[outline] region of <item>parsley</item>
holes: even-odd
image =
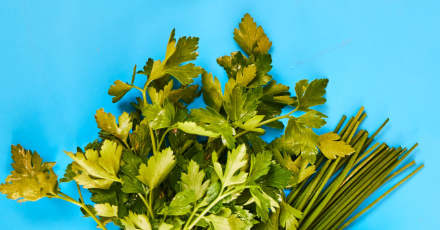
[[[138,90],[142,96],[132,103],[134,109],[130,112],[124,112],[118,118],[102,109],[97,110],[95,117],[101,138],[74,152],[65,152],[73,161],[67,166],[64,178],[59,180],[52,169],[55,163],[43,162],[39,155],[18,145],[12,146],[13,170],[0,189],[8,198],[23,201],[35,201],[44,197],[60,199],[77,205],[86,217],[92,217],[101,229],[106,229],[106,224],[112,222],[125,230],[179,230],[202,229],[224,230],[275,229],[332,229],[346,226],[379,200],[374,202],[364,210],[349,218],[357,207],[373,192],[392,178],[414,164],[414,161],[395,171],[397,167],[413,149],[392,148],[383,143],[370,146],[380,129],[372,135],[358,127],[366,116],[362,109],[343,126],[345,116],[333,132],[319,135],[314,132],[325,125],[327,116],[316,110],[315,106],[324,104],[328,79],[301,80],[296,83],[293,96],[288,86],[276,82],[269,73],[272,68],[272,60],[269,51],[272,44],[262,27],[257,25],[248,13],[234,32],[234,38],[241,49],[217,59],[218,64],[223,67],[229,79],[223,88],[217,78],[192,62],[197,58],[198,37],[182,37],[176,40],[173,29],[168,41],[164,58],[160,60],[148,59],[141,71],[134,66],[130,83],[117,79],[107,92],[115,103],[123,99],[129,90]],[[60,191],[59,183],[76,183],[80,199],[76,200]],[[262,137],[268,127],[283,129],[282,135],[271,142],[264,141]],[[207,107],[188,110],[188,106],[200,95]],[[90,202],[82,198],[81,187],[91,192]],[[140,76],[145,80],[143,86],[134,85],[135,79]],[[420,169],[420,167],[378,199],[387,194]],[[201,76],[201,86],[193,84],[195,78]],[[287,127],[283,126],[282,119],[287,119]],[[290,111],[282,115],[284,107]],[[284,194],[289,189],[289,196]]]

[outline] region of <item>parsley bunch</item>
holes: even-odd
[[[370,146],[380,129],[370,136],[366,130],[357,130],[365,115],[362,110],[342,127],[345,117],[333,132],[317,135],[314,130],[326,124],[325,115],[312,108],[325,103],[327,79],[303,80],[296,83],[294,96],[289,92],[289,87],[276,82],[269,73],[272,67],[269,51],[272,44],[261,27],[257,25],[247,13],[234,33],[234,38],[241,50],[217,59],[218,64],[224,68],[229,79],[223,89],[217,78],[191,62],[197,58],[198,37],[181,37],[177,41],[172,30],[163,60],[148,59],[141,71],[134,67],[131,82],[115,81],[108,91],[116,104],[129,90],[138,90],[142,96],[132,103],[133,111],[122,113],[118,118],[100,108],[95,115],[101,138],[74,152],[65,152],[73,161],[68,165],[64,177],[59,180],[52,169],[55,164],[43,162],[39,155],[18,145],[12,146],[13,172],[0,187],[0,191],[9,198],[21,201],[35,201],[45,197],[61,199],[79,206],[86,217],[93,218],[100,229],[106,229],[106,224],[112,222],[123,229],[134,230],[247,229],[328,229],[348,226],[359,214],[348,219],[361,202],[384,183],[413,164],[412,162],[397,171],[393,171],[412,150],[388,147],[385,143]],[[79,200],[74,199],[60,190],[59,183],[73,182],[78,186]],[[268,143],[262,137],[268,127],[283,130],[283,135]],[[203,96],[206,108],[187,109],[198,96]],[[90,191],[93,204],[87,204],[81,193],[81,187]],[[145,79],[143,86],[134,85],[136,77]],[[201,76],[201,86],[193,83],[193,79]],[[289,108],[290,112],[282,114],[283,108]],[[288,119],[286,127],[280,119]]]

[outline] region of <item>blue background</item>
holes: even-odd
[[[363,127],[374,130],[387,116],[392,121],[379,138],[393,145],[411,145],[418,141],[420,146],[412,158],[427,165],[423,170],[354,224],[351,229],[438,229],[440,202],[437,195],[440,157],[437,146],[439,142],[439,72],[440,34],[438,29],[440,4],[436,1],[377,0],[365,1],[325,1],[311,0],[269,1],[144,1],[108,1],[96,0],[90,1],[2,0],[0,10],[0,65],[1,69],[0,140],[0,180],[4,181],[10,170],[10,145],[20,143],[27,148],[38,150],[45,160],[58,162],[54,170],[61,176],[69,160],[62,150],[74,150],[77,145],[82,146],[98,136],[93,114],[99,108],[118,114],[120,110],[105,92],[115,79],[129,81],[133,65],[142,66],[148,57],[162,58],[170,31],[175,26],[178,36],[191,35],[200,37],[200,55],[197,63],[220,78],[224,85],[226,77],[223,71],[216,63],[216,58],[238,49],[232,38],[232,31],[247,11],[262,25],[273,43],[273,77],[288,86],[303,78],[329,77],[330,81],[327,97],[329,103],[320,110],[329,116],[327,130],[334,126],[342,114],[352,115],[363,104],[369,115]],[[95,223],[90,219],[84,219],[77,208],[61,201],[45,199],[36,202],[18,203],[0,195],[0,229],[94,229]],[[72,185],[63,185],[63,189],[74,192]]]

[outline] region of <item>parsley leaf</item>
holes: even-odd
[[[280,221],[280,225],[286,229],[287,230],[296,230],[299,224],[298,220],[302,218],[302,213],[301,211],[294,208],[287,203],[285,202],[281,202]]]
[[[171,103],[166,103],[163,107],[159,105],[155,104],[148,104],[143,107],[142,112],[142,113],[145,117],[146,121],[148,121],[149,126],[153,129],[159,129],[169,127],[173,124],[175,117],[176,113],[175,108]]]
[[[275,140],[275,143],[278,143],[280,148],[285,151],[296,155],[300,155],[313,163],[319,150],[317,148],[319,137],[313,132],[312,128],[308,127],[303,124],[299,122],[295,118],[291,118],[288,122],[287,126],[285,130],[285,134],[280,138]]]
[[[222,108],[223,98],[221,86],[219,80],[210,73],[209,74],[205,72],[205,73],[202,74],[202,84],[203,98],[205,103],[209,106],[217,111],[218,111]]]
[[[78,184],[82,185],[86,188],[99,188],[108,189],[114,181],[121,182],[117,175],[119,171],[121,155],[122,155],[122,146],[115,142],[107,140],[105,140],[99,152],[93,149],[87,149],[85,153],[79,152],[75,154],[66,151],[65,153],[73,160],[72,169],[77,175],[73,178]]]
[[[250,89],[246,89],[240,86],[236,85],[235,81],[231,80],[226,84],[224,99],[224,107],[229,119],[232,121],[238,121],[242,123],[248,120],[257,114],[257,109],[260,99],[262,95],[262,88]]]
[[[193,195],[196,201],[202,198],[206,192],[210,183],[210,180],[204,180],[205,176],[205,174],[204,170],[200,170],[199,165],[195,162],[191,160],[188,165],[187,173],[182,173],[181,177],[182,185],[182,189],[185,190],[189,190],[193,191]]]
[[[319,136],[319,148],[324,155],[329,159],[336,159],[336,157],[343,157],[351,154],[355,152],[354,148],[349,145],[340,139],[340,136],[335,133],[331,132]]]
[[[269,171],[272,163],[272,156],[271,152],[267,151],[263,151],[265,152],[258,153],[255,155],[251,155],[250,168],[250,172],[248,180],[251,181],[255,181],[261,177],[266,175]]]
[[[245,14],[245,15],[242,19],[241,23],[239,25],[239,29],[234,29],[234,39],[243,50],[249,55],[255,53],[267,53],[269,50],[272,44],[264,32],[262,26],[257,26],[253,19],[249,14]]]
[[[96,113],[95,117],[99,128],[113,135],[118,138],[122,141],[125,141],[132,127],[132,123],[130,119],[129,114],[125,112],[119,117],[119,124],[120,125],[116,124],[116,120],[114,116],[110,113],[105,113],[103,109],[99,109]]]
[[[105,203],[103,204],[95,204],[94,206],[95,212],[96,210],[97,215],[104,217],[116,217],[118,214],[118,206],[114,205],[110,205],[109,203]]]
[[[233,136],[235,134],[235,130],[223,116],[213,109],[209,107],[205,109],[201,108],[199,109],[195,109],[191,110],[191,119],[204,129],[211,131],[220,135],[222,139],[222,141],[227,147],[231,149],[235,146],[235,140]]]
[[[123,226],[124,226],[126,230],[151,230],[152,228],[148,218],[145,214],[137,214],[131,211],[129,211],[129,215],[122,219],[121,220]]]
[[[238,172],[241,169],[247,165],[247,161],[246,146],[242,144],[228,153],[228,157],[224,173],[221,164],[217,160],[217,155],[214,151],[213,156],[213,161],[214,169],[217,175],[220,179],[224,187],[232,185],[241,184],[245,182],[247,178],[248,173],[242,171]]]
[[[158,60],[154,61],[148,79],[147,84],[153,81],[163,77],[168,74],[174,77],[181,83],[185,85],[192,83],[194,78],[203,72],[202,68],[196,66],[192,63],[181,65],[183,63],[189,61],[194,60],[198,55],[196,51],[198,47],[198,38],[188,37],[183,37],[178,40],[177,45],[174,37],[175,33],[175,30],[172,30],[169,41],[168,42],[165,60],[162,61]]]
[[[325,89],[328,83],[328,79],[315,79],[309,83],[308,80],[302,80],[298,82],[295,87],[296,94],[298,102],[298,106],[301,110],[306,111],[310,107],[326,103],[326,99],[323,97],[326,91]]]
[[[49,162],[43,162],[38,153],[34,151],[26,150],[20,145],[12,145],[11,148],[12,158],[14,162],[12,166],[14,169],[6,179],[6,183],[0,185],[0,192],[7,195],[9,199],[19,200],[19,202],[28,201],[35,201],[47,196],[55,195],[57,190],[57,177],[52,168],[56,164]]]
[[[175,156],[174,158],[173,151],[169,148],[168,148],[150,157],[146,166],[143,162],[140,166],[139,170],[139,174],[137,177],[140,181],[149,186],[150,191],[151,190],[157,187],[168,175],[174,167],[176,163]]]
[[[112,96],[113,96],[112,101],[114,103],[115,103],[122,99],[123,96],[133,88],[134,87],[130,85],[123,82],[119,80],[116,80],[113,85],[112,85],[108,91],[108,94]]]
[[[235,215],[231,215],[227,217],[212,214],[204,218],[212,224],[214,230],[240,230],[244,228],[245,228],[245,226],[242,220]]]

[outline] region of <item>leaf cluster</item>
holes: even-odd
[[[345,137],[332,132],[321,135],[316,134],[315,130],[325,125],[325,115],[315,110],[315,106],[324,104],[328,79],[302,80],[297,82],[292,93],[287,86],[276,82],[270,74],[272,67],[272,59],[269,51],[272,44],[262,28],[256,24],[250,15],[246,14],[234,32],[234,38],[241,50],[218,58],[217,63],[224,68],[228,79],[223,88],[218,78],[192,62],[197,58],[198,37],[182,37],[176,40],[173,29],[167,43],[164,58],[160,60],[149,59],[140,71],[135,65],[130,82],[116,80],[108,91],[115,103],[121,100],[131,90],[138,90],[141,96],[132,102],[133,110],[117,117],[101,109],[97,110],[95,117],[100,133],[100,138],[73,152],[65,152],[73,160],[66,169],[65,175],[59,181],[52,169],[54,163],[43,163],[38,154],[24,149],[20,145],[12,147],[13,172],[0,187],[0,192],[7,194],[8,198],[24,201],[34,201],[44,197],[61,199],[78,205],[85,216],[93,218],[102,230],[111,221],[122,229],[135,230],[244,229],[297,229],[307,211],[285,196],[286,189],[299,192],[315,173],[321,162],[344,159],[356,152]],[[76,200],[60,191],[58,183],[77,183],[80,199]],[[263,136],[268,128],[280,130],[281,136],[270,142],[264,141]],[[207,106],[200,108],[187,108],[198,97],[202,97]],[[86,203],[81,194],[81,188],[87,189],[91,194],[92,205]],[[144,79],[144,84],[140,86],[134,84],[136,78]],[[201,85],[194,84],[194,79],[201,76]],[[284,127],[283,118],[288,123]],[[291,111],[283,114],[284,109]]]

